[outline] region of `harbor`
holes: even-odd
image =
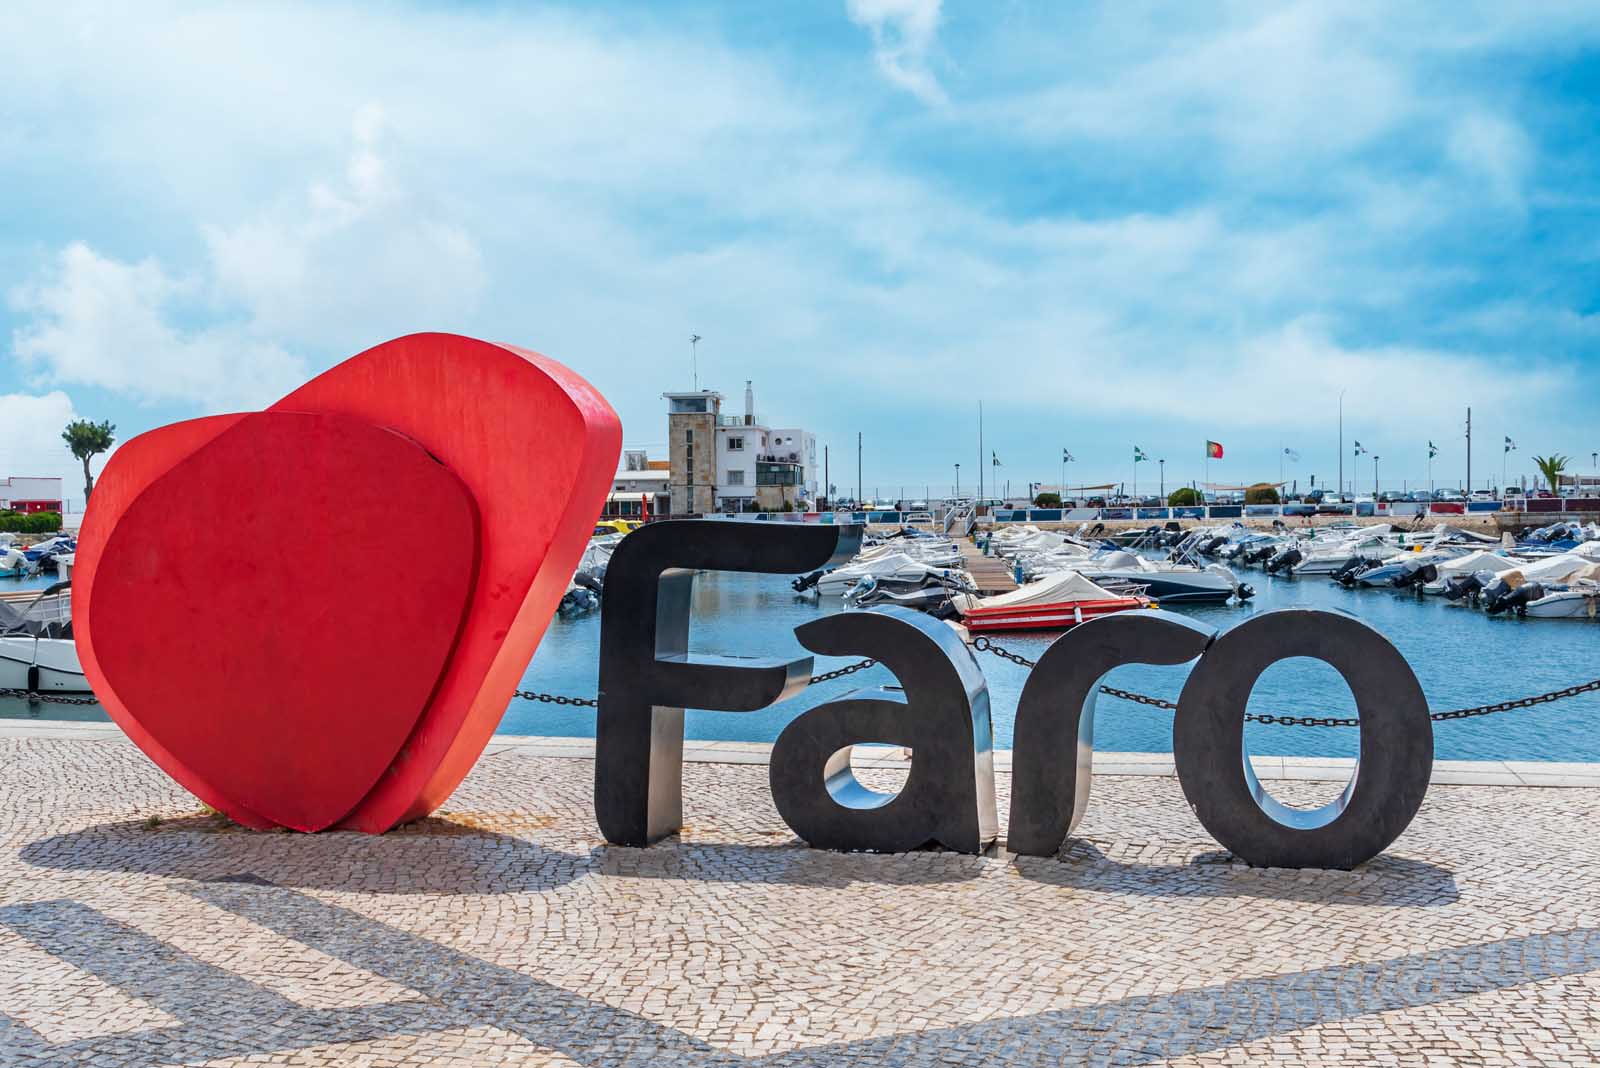
[[[1590,372],[1600,370],[1600,6],[944,0],[218,3],[13,0],[0,11],[0,190],[0,830],[0,1068],[1596,1068],[1600,1058],[1600,621],[1600,453]]]

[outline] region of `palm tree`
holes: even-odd
[[[1566,455],[1552,454],[1545,457],[1534,456],[1534,463],[1547,480],[1553,493],[1559,495],[1559,488],[1560,476],[1565,470],[1569,459]]]
[[[97,423],[86,420],[75,420],[67,425],[62,434],[63,439],[74,456],[82,462],[85,481],[85,498],[86,502],[92,490],[94,482],[90,469],[90,462],[93,457],[110,449],[114,442],[115,425],[106,421]]]

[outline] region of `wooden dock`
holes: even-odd
[[[1011,592],[1018,588],[1009,564],[998,557],[984,556],[978,547],[965,539],[957,542],[963,555],[963,565],[972,576],[981,594],[985,596]]]

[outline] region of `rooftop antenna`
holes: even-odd
[[[697,361],[697,342],[703,338],[697,334],[691,334],[690,338],[691,346],[691,353],[693,385],[694,391],[699,392],[698,382]]]

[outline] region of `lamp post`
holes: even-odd
[[[954,463],[955,473],[955,485],[953,497],[958,500],[960,496],[959,491],[959,479],[960,463]]]
[[[1375,453],[1373,457],[1374,467],[1374,502],[1376,503],[1379,493],[1378,464],[1380,457]]]
[[[1164,459],[1158,459],[1159,479],[1159,496],[1164,503],[1166,497],[1164,489]]]
[[[1342,431],[1342,403],[1345,390],[1341,390],[1338,399],[1338,422],[1339,444],[1338,448],[1339,462],[1339,480],[1337,492],[1341,497],[1343,493],[1343,459],[1344,451]]]

